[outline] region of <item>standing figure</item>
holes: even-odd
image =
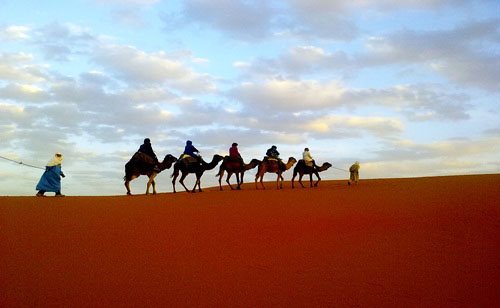
[[[359,161],[357,161],[349,168],[350,174],[350,180],[348,181],[348,185],[351,185],[351,183],[358,184],[359,178],[359,173],[360,165]]]
[[[62,153],[59,152],[47,163],[45,171],[42,176],[35,189],[38,190],[37,197],[45,197],[45,192],[55,192],[55,197],[65,197],[61,193],[61,177],[65,177],[65,176],[61,169],[62,159]]]

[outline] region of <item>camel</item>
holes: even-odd
[[[304,174],[309,174],[310,178],[310,187],[313,187],[312,180],[312,176],[314,173],[317,177],[319,179],[315,182],[314,187],[318,187],[318,183],[322,180],[321,179],[318,173],[326,170],[332,166],[330,163],[326,162],[321,166],[319,167],[314,167],[306,166],[304,160],[299,160],[293,171],[292,184],[292,188],[294,188],[294,180],[297,174],[299,174],[299,182],[302,187],[305,188],[301,181]]]
[[[149,194],[149,189],[152,183],[153,190],[153,194],[156,194],[155,185],[156,184],[154,180],[157,175],[162,171],[171,167],[173,162],[177,160],[175,157],[170,154],[168,154],[161,163],[157,164],[160,170],[159,172],[153,171],[154,165],[143,162],[130,160],[125,166],[125,177],[124,175],[125,186],[127,190],[127,195],[131,195],[129,184],[132,180],[142,175],[146,175],[150,178],[147,184],[146,194]]]
[[[264,159],[259,165],[258,171],[255,178],[255,183],[256,189],[258,189],[257,182],[260,177],[260,182],[263,189],[265,189],[263,182],[263,177],[266,172],[273,173],[277,173],[277,188],[282,190],[282,186],[283,180],[282,173],[287,170],[291,168],[295,163],[296,159],[291,156],[286,164],[280,163],[277,160],[264,158]],[[281,178],[281,183],[280,181]]]
[[[219,182],[220,190],[223,191],[221,183],[225,170],[228,174],[226,181],[229,186],[231,190],[234,190],[229,181],[229,180],[233,173],[237,174],[236,175],[237,181],[237,190],[241,189],[240,187],[243,183],[243,179],[245,171],[252,169],[259,165],[261,161],[257,159],[252,159],[249,164],[244,164],[246,163],[241,164],[240,160],[235,160],[228,156],[226,156],[223,161],[219,169],[219,173],[215,176],[219,178]],[[240,173],[241,175],[241,182],[240,179]]]
[[[184,184],[184,180],[189,173],[196,173],[196,181],[194,186],[191,192],[195,193],[197,184],[199,192],[202,192],[200,181],[201,177],[205,171],[215,168],[220,161],[223,160],[223,156],[215,154],[211,162],[209,164],[202,160],[202,163],[191,163],[187,164],[182,160],[178,160],[174,165],[174,170],[171,176],[173,178],[172,182],[173,188],[173,192],[176,193],[175,183],[180,171],[182,173],[181,177],[179,181],[188,193],[189,191]]]

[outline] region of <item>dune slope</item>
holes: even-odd
[[[500,175],[474,175],[468,176],[365,180],[355,187],[348,187],[345,181],[323,181],[318,188],[291,188],[289,183],[279,192],[273,183],[266,183],[267,190],[255,190],[253,184],[246,184],[242,191],[208,189],[202,193],[187,193],[129,196],[44,198],[28,197],[0,197],[0,307],[180,306],[446,306],[500,306]]]

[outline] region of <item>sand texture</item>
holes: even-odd
[[[242,191],[207,189],[202,193],[186,193],[130,196],[45,198],[27,197],[0,197],[0,307],[325,307],[500,307],[500,175],[460,176],[396,179],[362,180],[358,186],[348,187],[346,181],[322,181],[318,188],[294,188],[286,181],[284,190],[277,190],[274,183],[266,182],[267,190],[255,190],[253,183],[245,184]]]

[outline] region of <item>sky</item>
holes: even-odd
[[[308,146],[317,163],[329,162],[335,166],[321,174],[323,179],[348,179],[347,168],[357,160],[361,163],[360,178],[391,178],[490,173],[500,173],[500,0],[377,0],[90,0],[54,1],[0,0],[0,156],[42,167],[58,152],[64,153],[62,191],[66,195],[118,195],[126,193],[123,185],[124,165],[147,137],[160,160],[167,154],[180,155],[187,140],[191,140],[208,162],[216,154],[226,155],[231,143],[237,142],[244,160],[261,159],[272,144],[277,146],[282,158],[301,158],[303,149]],[[0,159],[0,195],[32,195],[43,171]],[[156,179],[158,192],[172,192],[171,169],[161,173]],[[217,168],[203,175],[202,187],[215,186]],[[131,182],[132,193],[144,193],[146,177]],[[254,170],[246,173],[245,182],[252,182],[255,174]],[[191,174],[186,181],[191,186],[195,181]],[[291,170],[284,174],[285,180],[291,180]],[[264,180],[275,180],[275,175],[267,174]]]

